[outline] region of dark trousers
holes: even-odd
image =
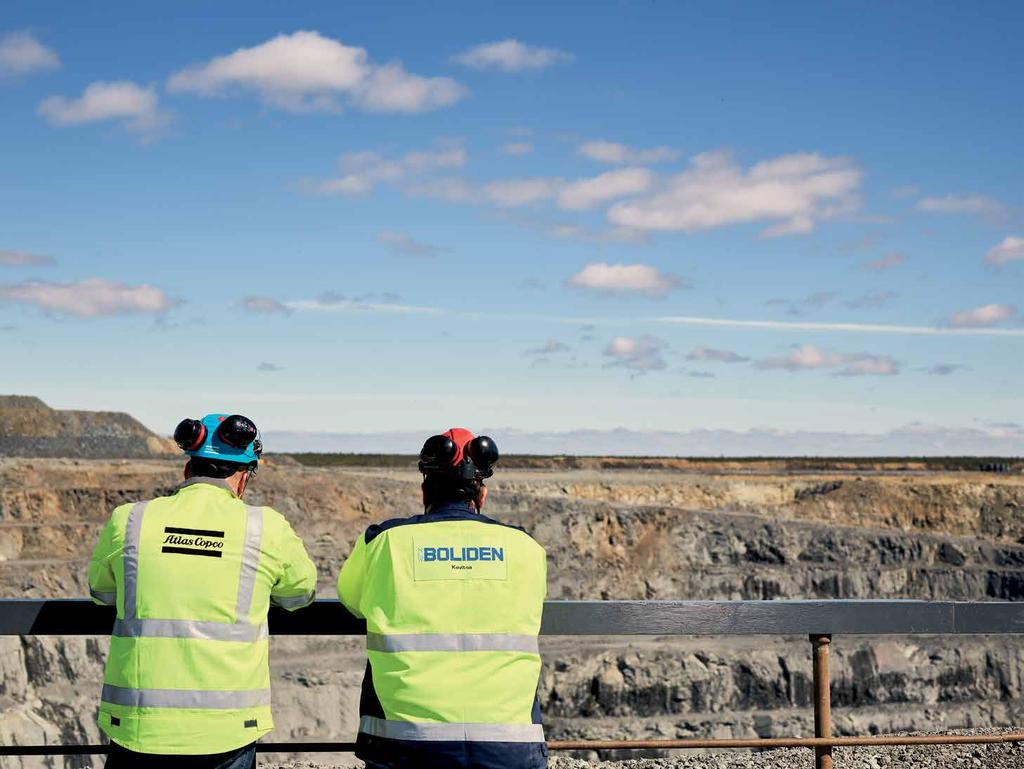
[[[137,753],[126,749],[112,742],[105,766],[108,769],[256,769],[256,759],[255,744],[225,753],[205,755],[165,755]]]

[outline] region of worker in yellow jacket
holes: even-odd
[[[99,726],[111,741],[107,769],[165,767],[180,769],[249,769],[255,767],[255,741],[272,729],[267,617],[270,604],[293,610],[308,605],[314,598],[317,573],[301,541],[283,516],[269,507],[246,506],[241,498],[258,465],[262,447],[254,422],[240,415],[212,414],[200,420],[184,419],[175,431],[175,440],[190,458],[185,467],[185,483],[172,495],[117,507],[101,533],[87,571],[92,600],[117,609],[99,709]]]
[[[427,439],[419,458],[425,513],[372,525],[357,540],[339,575],[338,594],[351,613],[366,620],[368,664],[363,681],[356,755],[371,769],[543,769],[548,762],[536,693],[541,666],[537,640],[546,590],[545,550],[524,531],[481,514],[488,493],[483,481],[491,475],[499,454],[492,439],[457,428]]]

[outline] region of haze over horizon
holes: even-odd
[[[603,453],[625,440],[630,454],[1024,454],[1020,391],[1024,376],[1024,178],[1021,4],[973,8],[912,2],[867,10],[861,4],[709,5],[594,3],[587,6],[450,2],[439,5],[286,7],[265,2],[224,4],[212,19],[195,3],[178,3],[174,17],[155,19],[145,4],[61,5],[13,1],[0,21],[0,99],[3,173],[0,184],[0,391],[37,395],[54,407],[127,411],[163,435],[182,417],[223,410],[249,414],[268,435],[308,445],[391,445],[456,424],[506,431],[512,451]]]

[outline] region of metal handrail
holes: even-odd
[[[829,654],[833,634],[887,635],[1024,634],[1024,603],[1000,602],[985,603],[888,600],[874,601],[850,600],[828,601],[546,601],[541,631],[542,635],[807,635],[812,645],[814,688],[815,737],[809,738],[645,740],[559,740],[547,742],[551,750],[576,750],[813,747],[816,769],[832,769],[832,746],[1013,743],[1024,742],[1024,732],[983,735],[883,735],[832,737]],[[38,600],[0,600],[0,635],[103,635],[111,633],[115,610],[78,599]],[[348,613],[336,600],[323,599],[294,614],[273,608],[268,616],[271,635],[365,635],[365,623]],[[106,745],[34,746],[0,746],[0,755],[83,755],[107,753]],[[351,752],[355,746],[352,742],[301,742],[293,743],[258,743],[259,752]]]

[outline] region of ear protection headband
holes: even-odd
[[[499,452],[494,440],[487,436],[476,437],[461,447],[447,434],[432,436],[425,441],[419,457],[418,468],[421,473],[446,473],[455,474],[465,481],[486,479],[493,475],[493,466],[500,458]]]
[[[244,463],[258,461],[261,456],[263,448],[256,425],[249,418],[235,413],[234,415],[209,415],[202,420],[184,419],[179,423],[174,432],[174,440],[181,449],[190,455]],[[213,428],[212,437],[209,431]]]

